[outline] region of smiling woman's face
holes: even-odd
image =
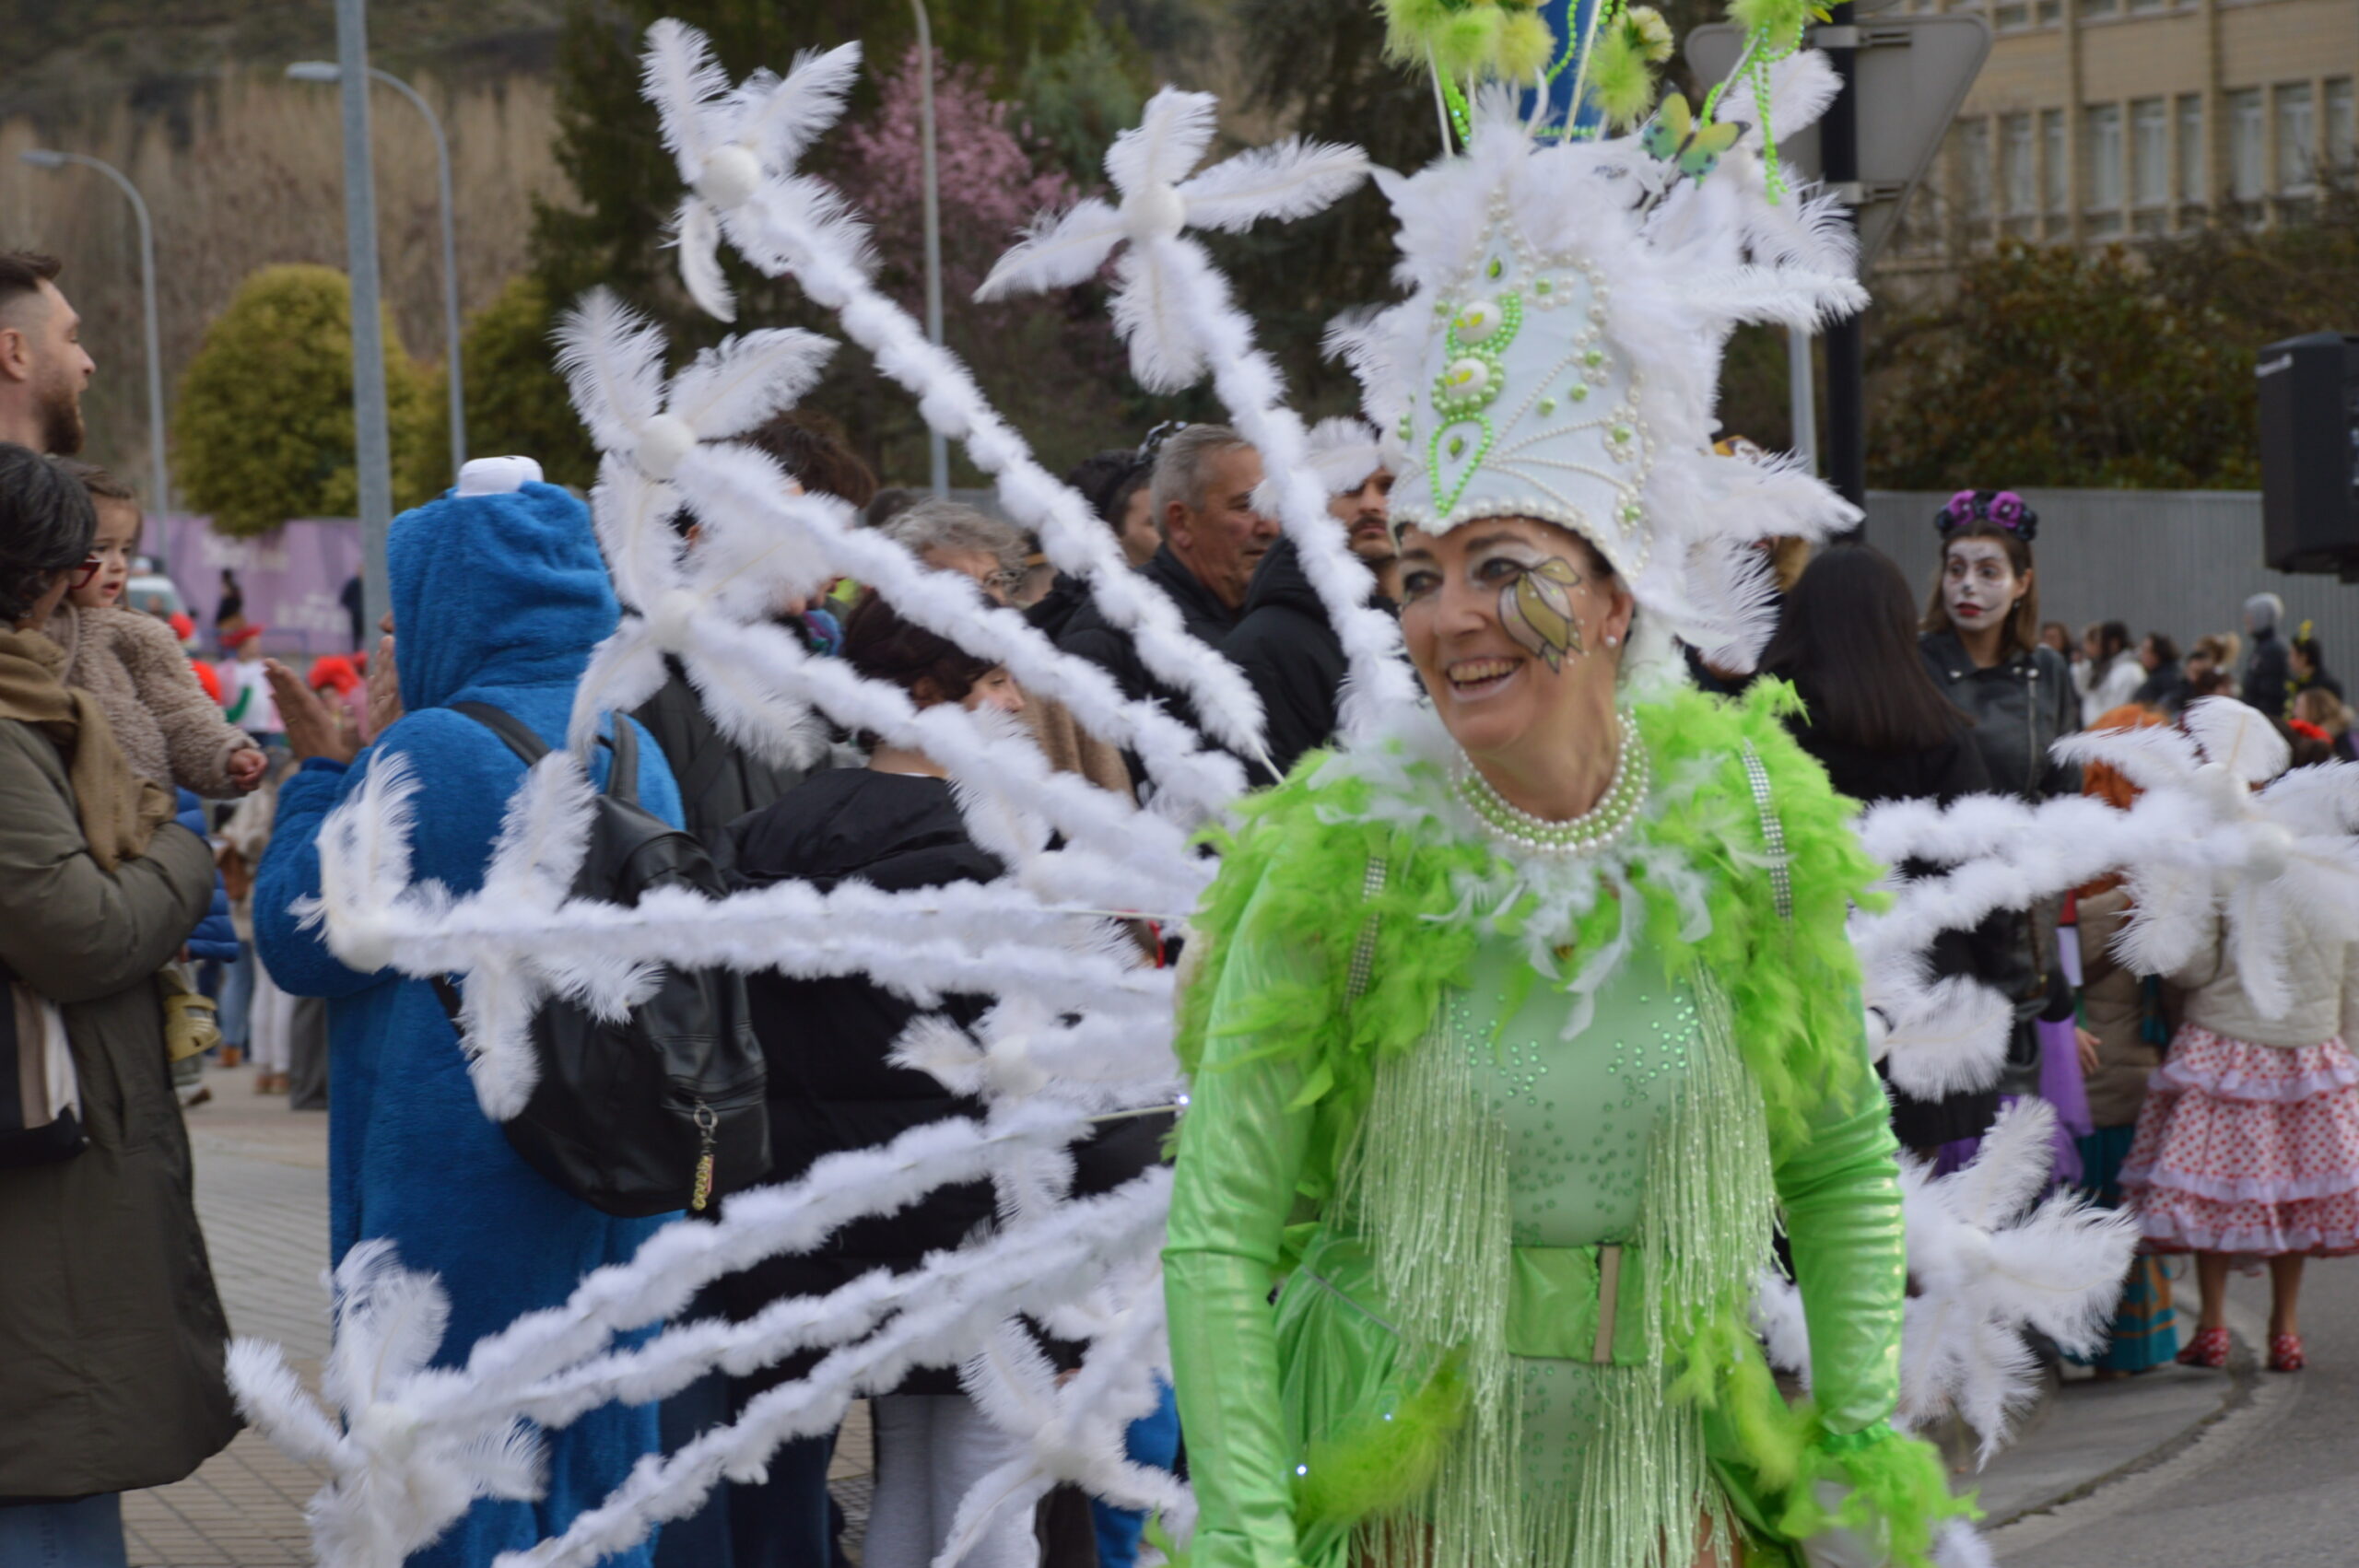
[[[1402,631],[1410,657],[1450,733],[1472,756],[1578,743],[1579,727],[1611,712],[1616,672],[1634,608],[1630,596],[1582,539],[1559,527],[1526,519],[1477,520],[1438,537],[1411,526],[1402,534]]]

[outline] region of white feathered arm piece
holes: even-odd
[[[928,338],[909,313],[874,287],[864,228],[837,192],[812,177],[792,172],[792,158],[775,154],[729,164],[746,176],[745,194],[727,209],[721,232],[751,264],[769,276],[792,275],[812,300],[837,312],[847,334],[873,355],[880,370],[914,395],[927,426],[963,445],[971,460],[994,480],[1001,501],[1013,520],[1035,532],[1051,563],[1088,584],[1094,601],[1113,625],[1132,634],[1146,667],[1187,696],[1199,720],[1216,740],[1243,756],[1260,753],[1262,717],[1258,696],[1239,672],[1188,633],[1168,596],[1131,572],[1111,535],[1080,496],[1042,469],[1019,434],[988,405],[962,362]],[[643,90],[667,123],[688,123],[754,91],[754,84],[730,94],[701,32],[668,19],[651,30]],[[767,114],[797,127],[790,151],[796,156],[840,113],[841,93],[833,77],[822,72],[799,84],[795,75],[761,88]],[[707,178],[707,162],[682,158],[682,177],[697,190]],[[857,60],[855,44],[819,58]]]
[[[2102,1346],[2138,1238],[2134,1215],[2095,1208],[2077,1194],[2060,1191],[2042,1197],[2051,1176],[2054,1112],[2043,1102],[2026,1099],[2003,1110],[1969,1165],[1941,1178],[1911,1157],[1902,1161],[1902,1189],[1909,1271],[1917,1293],[1907,1302],[1902,1345],[1899,1425],[1918,1430],[1954,1410],[1980,1435],[1983,1463],[2003,1446],[2013,1415],[2035,1396],[2036,1368],[2021,1331],[2033,1327],[2068,1352],[2088,1355]],[[1800,1295],[1790,1280],[1766,1274],[1756,1295],[1755,1319],[1773,1363],[1809,1380],[1809,1342]]]

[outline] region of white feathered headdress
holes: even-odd
[[[1719,365],[1730,331],[1742,322],[1777,322],[1811,331],[1863,307],[1848,231],[1823,201],[1773,196],[1763,163],[1740,141],[1699,179],[1655,154],[1656,134],[1597,140],[1534,131],[1496,88],[1472,108],[1465,150],[1408,179],[1378,173],[1400,222],[1398,276],[1414,292],[1344,345],[1367,383],[1369,415],[1407,450],[1391,503],[1395,523],[1440,532],[1485,517],[1532,517],[1575,530],[1595,545],[1661,626],[1720,660],[1748,665],[1770,629],[1769,581],[1753,544],[1775,534],[1823,538],[1859,515],[1826,486],[1786,462],[1712,452]],[[1816,55],[1792,57],[1770,72],[1782,132],[1808,123],[1823,104],[1826,66]]]

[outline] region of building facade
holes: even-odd
[[[1877,14],[1978,10],[1991,20],[1994,48],[1951,130],[1941,159],[1916,195],[1879,268],[1894,275],[1940,270],[2005,234],[2041,243],[2102,244],[2188,231],[2218,221],[2264,225],[2298,217],[2327,181],[2350,176],[2359,135],[2353,85],[2359,76],[2359,0],[1896,0]]]

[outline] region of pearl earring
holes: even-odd
[[[1608,648],[1618,647],[1620,639],[1618,635],[1608,633],[1603,640]]]

